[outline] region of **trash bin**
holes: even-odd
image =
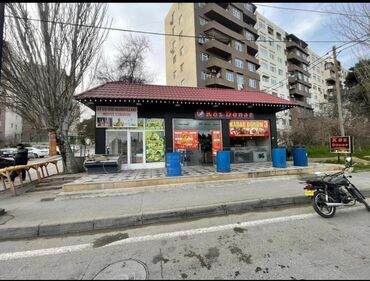
[[[181,170],[181,166],[180,162],[181,158],[180,152],[173,152],[171,153],[166,153],[166,166],[167,176],[180,176],[182,175]]]
[[[305,147],[294,147],[293,152],[293,165],[296,166],[308,166],[308,162],[307,151]]]
[[[217,173],[218,172],[230,172],[230,151],[217,151],[216,162]]]
[[[286,162],[286,148],[273,148],[272,151],[272,157],[273,167],[280,168],[285,168],[287,167]]]

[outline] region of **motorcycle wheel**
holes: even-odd
[[[316,191],[312,199],[312,204],[315,211],[321,216],[325,218],[330,218],[334,216],[336,211],[336,207],[332,206],[328,206],[325,204],[326,200],[326,196],[325,192],[321,191]],[[329,202],[334,202],[334,201],[329,195]]]
[[[366,209],[369,211],[370,211],[370,207],[366,201],[365,197],[356,187],[352,185],[352,189],[353,195],[356,199],[357,200],[365,205]]]

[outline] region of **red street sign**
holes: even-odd
[[[353,151],[353,145],[351,139],[352,139],[351,136],[333,136],[332,138],[331,136],[329,141],[330,147],[330,152],[333,153],[352,153]]]

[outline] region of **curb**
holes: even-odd
[[[293,196],[267,199],[239,201],[210,205],[176,209],[174,210],[158,211],[147,213],[141,213],[128,215],[119,217],[96,219],[85,221],[57,224],[40,225],[23,227],[19,227],[0,229],[0,241],[5,240],[23,239],[72,234],[104,230],[111,230],[126,227],[131,227],[135,226],[194,219],[215,216],[235,214],[268,208],[275,207],[275,208],[292,206],[301,204],[310,203],[310,199],[305,196]],[[370,196],[370,190],[363,190],[362,192],[366,197]]]

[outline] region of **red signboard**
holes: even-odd
[[[353,151],[353,147],[351,141],[351,137],[349,136],[333,136],[335,137],[330,137],[330,152],[333,153],[352,153]]]
[[[174,130],[174,149],[198,149],[199,145],[198,138],[198,130]]]
[[[213,156],[216,156],[217,152],[218,151],[222,150],[222,135],[220,130],[212,130],[212,148]]]
[[[270,136],[269,121],[267,120],[231,120],[229,124],[230,133],[229,136],[232,137],[249,137],[262,136],[266,137]]]

